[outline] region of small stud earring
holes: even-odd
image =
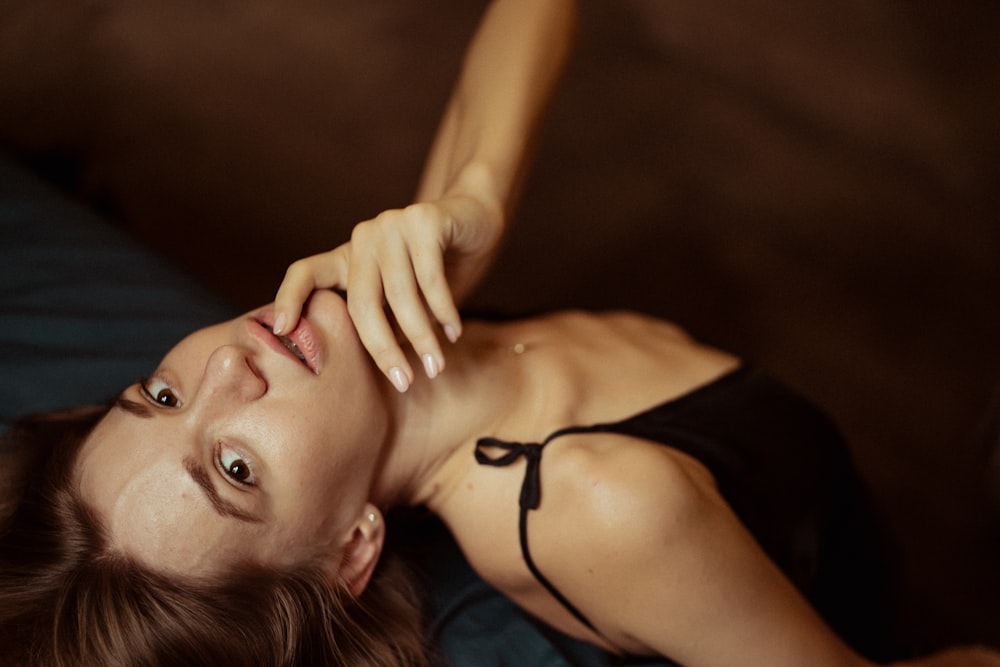
[[[368,521],[371,523],[375,523],[376,517],[375,513],[373,512],[369,512],[367,516]]]

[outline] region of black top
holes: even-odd
[[[836,428],[812,403],[754,367],[743,366],[693,391],[619,422],[559,429],[538,443],[509,442],[485,437],[476,441],[475,458],[481,464],[504,467],[525,456],[527,464],[520,496],[520,541],[523,557],[532,574],[575,617],[600,634],[590,621],[543,575],[531,557],[528,536],[528,515],[541,504],[540,462],[545,445],[560,436],[584,433],[612,433],[626,435],[669,446],[696,458],[711,471],[725,500],[771,558],[834,625],[840,603],[829,598],[843,594],[846,578],[856,590],[860,554],[849,553],[862,535],[870,545],[871,529],[849,457]],[[503,452],[493,457],[486,452],[495,447]]]

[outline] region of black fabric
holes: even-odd
[[[616,433],[672,447],[701,461],[713,473],[723,497],[770,557],[846,641],[867,656],[878,659],[892,654],[890,638],[891,599],[883,546],[847,450],[835,426],[812,403],[758,369],[747,364],[695,390],[619,422],[562,428],[538,443],[513,443],[485,437],[476,442],[476,459],[481,465],[508,466],[524,456],[527,462],[520,507],[521,547],[525,562],[539,581],[576,617],[593,629],[593,624],[544,576],[531,557],[527,529],[529,513],[540,505],[542,498],[540,466],[545,445],[561,436],[582,433]],[[490,456],[496,448],[503,454]]]

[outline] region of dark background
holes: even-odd
[[[471,302],[474,307],[513,313],[553,307],[636,308],[676,320],[700,337],[763,364],[822,403],[842,426],[902,554],[909,635],[922,647],[972,639],[1000,644],[1000,500],[989,499],[990,481],[1000,495],[1000,467],[989,468],[989,442],[1000,438],[1000,358],[1000,228],[997,217],[1000,152],[1000,6],[990,0],[910,2],[583,0],[578,48],[549,118],[532,177],[499,266]],[[147,0],[143,3],[36,0],[0,0],[0,141],[62,186],[108,213],[238,303],[250,307],[270,299],[286,265],[294,258],[336,246],[356,222],[407,202],[467,41],[485,3],[478,1]]]

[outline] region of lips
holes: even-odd
[[[313,328],[304,317],[300,317],[298,324],[294,330],[286,335],[274,335],[273,330],[273,312],[269,308],[253,318],[255,327],[260,332],[257,337],[262,338],[267,345],[276,351],[295,359],[311,372],[318,375],[321,369],[322,347],[320,341]]]
[[[278,338],[293,355],[304,365],[309,369],[309,365],[304,354],[296,343],[288,336],[275,334],[270,326],[266,324],[261,325]]]

